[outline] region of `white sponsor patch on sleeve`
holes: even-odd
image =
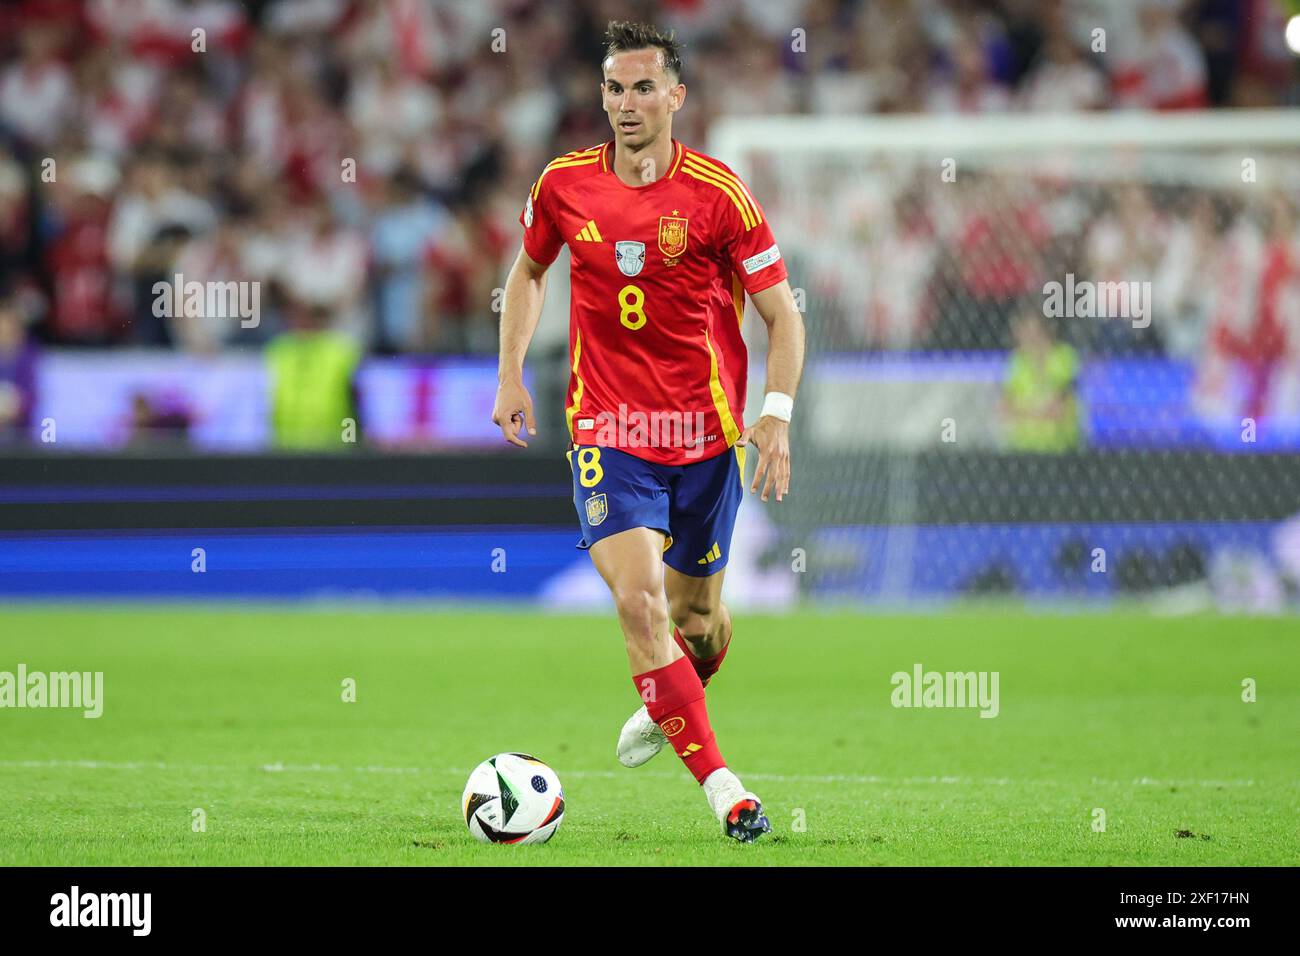
[[[747,274],[751,275],[760,270],[780,260],[781,256],[778,246],[774,244],[767,249],[742,261]]]

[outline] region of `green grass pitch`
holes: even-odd
[[[1109,865],[1295,864],[1300,856],[1300,656],[1295,621],[1220,617],[1158,618],[1134,612],[1079,616],[971,609],[921,617],[802,612],[785,618],[736,614],[735,643],[708,696],[714,728],[729,763],[764,801],[775,832],[751,847],[724,840],[696,784],[670,752],[635,771],[618,766],[613,751],[618,729],[637,703],[613,618],[503,611],[172,606],[0,608],[0,669],[104,671],[104,715],[96,720],[68,710],[0,709],[0,865],[408,864]],[[568,813],[555,839],[540,847],[485,846],[471,840],[459,811],[461,789],[472,765],[505,749],[532,752],[555,767],[565,787]],[[974,710],[895,709],[889,676],[919,662],[928,670],[999,671],[1000,715],[982,720]],[[357,702],[341,701],[344,678],[356,680]],[[1242,702],[1244,678],[1257,681],[1257,702]],[[195,833],[193,810],[206,814],[206,830]],[[1095,808],[1105,811],[1105,832],[1094,831]]]

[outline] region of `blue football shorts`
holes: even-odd
[[[726,567],[738,507],[743,497],[744,446],[735,446],[713,457],[680,465],[655,464],[614,448],[575,444],[567,453],[573,476],[574,502],[583,535],[576,547],[586,550],[601,538],[639,526],[660,530],[667,536],[663,557],[666,564],[685,575],[707,577]]]

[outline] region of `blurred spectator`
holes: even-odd
[[[455,206],[452,222],[428,248],[425,260],[430,280],[425,308],[428,341],[437,349],[465,352],[486,352],[496,349],[497,332],[496,319],[500,306],[494,299],[498,273],[496,263],[505,255],[513,237],[496,225],[484,209],[472,199]]]
[[[1290,387],[1300,353],[1300,237],[1297,233],[1296,217],[1290,199],[1281,192],[1273,194],[1260,237],[1249,240],[1239,284],[1232,299],[1222,302],[1212,330],[1209,354],[1202,370],[1202,388],[1225,387],[1225,379],[1235,371],[1242,377],[1241,414],[1257,420],[1273,410],[1273,398],[1280,387]]]
[[[50,329],[59,341],[84,345],[102,345],[121,340],[125,333],[122,311],[114,297],[113,274],[109,254],[109,208],[117,178],[116,169],[106,161],[87,159],[66,164],[64,183],[55,183],[51,191],[51,202],[47,207],[45,266],[50,276],[53,290]]]
[[[1138,30],[1135,35],[1120,37],[1126,41],[1119,52],[1120,64],[1116,70],[1114,79],[1119,105],[1161,110],[1202,108],[1208,105],[1208,83],[1204,53],[1180,19],[1181,0],[1139,0]]]
[[[268,343],[265,353],[270,383],[273,440],[277,447],[287,449],[344,450],[350,447],[346,439],[350,432],[352,441],[360,442],[355,384],[355,377],[362,353],[351,338],[328,328],[329,314],[327,308],[295,306],[289,310],[289,330]]]
[[[1222,229],[1219,219],[1221,214],[1210,195],[1200,194],[1194,199],[1188,216],[1174,220],[1153,283],[1153,306],[1161,317],[1158,329],[1166,354],[1183,359],[1193,359],[1203,352],[1210,322],[1220,291],[1222,264],[1220,260]]]
[[[1015,346],[1010,358],[1004,390],[1003,411],[1007,425],[1008,447],[1017,451],[1058,453],[1077,449],[1080,444],[1079,410],[1076,396],[1079,371],[1079,358],[1071,346],[1053,340],[1044,317],[1031,307],[1018,312],[1013,325]]]
[[[110,263],[125,281],[133,341],[148,345],[171,345],[171,329],[153,314],[153,285],[159,281],[171,281],[177,253],[189,237],[206,233],[217,221],[216,211],[207,199],[190,191],[182,180],[180,164],[168,161],[162,153],[150,149],[136,156],[128,173],[125,190],[118,197],[108,225],[107,250]]]
[[[197,282],[206,284],[249,283],[255,281],[245,259],[245,234],[248,226],[245,218],[224,219],[211,233],[184,241],[175,258],[174,268],[182,284]],[[206,314],[206,307],[203,315],[194,316],[183,310],[169,319],[169,338],[180,347],[193,352],[207,353],[240,342],[260,341],[268,330],[260,325],[264,317],[259,311],[257,328],[246,338],[241,337],[243,316],[236,309],[224,308],[226,314],[216,315]],[[260,309],[262,303],[260,294],[257,303]]]
[[[108,46],[91,51],[79,64],[77,71],[77,91],[79,102],[76,124],[87,146],[97,152],[120,157],[139,145],[151,122],[153,98],[156,92],[151,83],[153,72],[120,58],[118,52]]]
[[[35,213],[30,199],[26,174],[21,165],[0,152],[0,287],[17,284],[21,279],[31,279],[39,246],[35,225]]]
[[[1284,39],[1286,22],[1296,11],[1272,0],[1220,0],[1219,4],[1206,1],[1204,7],[1225,7],[1221,10],[1205,10],[1202,15],[1207,28],[1200,37],[1208,46],[1211,66],[1218,68],[1219,104],[1248,107],[1264,107],[1277,105],[1277,90],[1294,87],[1296,72],[1295,57],[1287,47]]]
[[[33,148],[47,148],[53,145],[75,113],[73,73],[60,58],[61,33],[55,25],[37,21],[23,29],[17,37],[20,53],[19,59],[0,74],[0,121],[9,126],[25,144]]]
[[[1092,281],[1103,283],[1138,281],[1156,274],[1167,242],[1167,219],[1155,206],[1146,185],[1123,184],[1106,192],[1107,207],[1094,221],[1086,236],[1084,250],[1084,271]],[[1091,323],[1092,346],[1102,351],[1116,353],[1159,350],[1159,341],[1154,322],[1145,328],[1135,328],[1131,322],[1105,322]]]
[[[418,143],[428,139],[441,118],[442,109],[435,90],[416,78],[399,74],[397,64],[386,58],[376,58],[354,77],[348,104],[348,116],[363,145],[361,163],[371,172],[380,175],[392,174]]]
[[[1041,251],[1050,235],[1033,191],[1016,187],[1011,176],[992,175],[980,178],[980,188],[972,191],[966,200],[955,237],[955,276],[958,286],[950,292],[954,301],[941,312],[930,333],[933,348],[998,349],[1010,347],[1009,318],[1023,297],[1038,291],[1042,274]]]
[[[967,32],[958,37],[950,49],[951,61],[947,72],[934,78],[926,103],[928,111],[939,113],[984,113],[1006,110],[1011,102],[1007,89],[992,76],[985,50],[974,32]]]
[[[1044,112],[1098,109],[1106,105],[1108,93],[1106,79],[1103,73],[1087,59],[1082,51],[1062,27],[1049,33],[1037,58],[1029,70],[1018,93],[1018,103],[1027,110]]]
[[[386,351],[490,350],[495,329],[494,294],[518,245],[518,198],[550,157],[609,137],[597,84],[603,22],[628,13],[616,0],[485,0],[475,3],[377,0],[26,0],[0,6],[0,280],[49,305],[34,331],[54,344],[133,344],[205,350],[256,345],[274,332],[281,303],[314,306],[360,343]],[[999,110],[1170,109],[1206,104],[1278,105],[1296,100],[1295,61],[1282,44],[1282,12],[1270,0],[749,0],[643,3],[635,14],[677,28],[687,43],[688,107],[677,116],[677,138],[706,148],[709,124],[725,115],[800,112],[852,115],[873,112],[991,113]],[[993,186],[999,197],[972,208],[960,197],[927,193],[924,207],[909,197],[911,175],[872,172],[874,197],[831,187],[803,202],[761,189],[792,257],[801,233],[838,248],[805,250],[811,287],[829,298],[830,341],[848,347],[1006,347],[1008,311],[1050,268],[1158,270],[1188,314],[1166,322],[1165,347],[1189,356],[1212,319],[1189,285],[1213,245],[1238,241],[1224,230],[1212,241],[1198,219],[1147,196],[1129,214],[1145,220],[1135,234],[1120,207],[1131,198],[1116,182],[1059,191],[1033,177]],[[258,334],[153,317],[151,287],[179,269],[262,282],[265,320]],[[1159,345],[1155,332],[1136,338],[1115,326],[1101,348]],[[95,170],[91,187],[67,181],[72,160]],[[36,184],[46,156],[59,159],[60,182]],[[1088,43],[1098,25],[1106,29],[1107,53],[1094,53]],[[1071,209],[1115,205],[1095,223]],[[205,52],[193,51],[193,29],[204,30]]]
[[[0,299],[0,443],[22,440],[30,426],[35,399],[35,381],[36,347],[29,339],[24,319],[16,298],[8,294]]]
[[[924,299],[938,252],[934,228],[926,208],[924,187],[918,187],[897,197],[893,209],[894,225],[873,256],[873,289],[868,308],[868,346],[894,349],[906,348],[921,340],[923,332],[921,322],[926,316]]]
[[[336,328],[344,330],[360,343],[366,339],[364,290],[367,274],[367,249],[365,239],[354,230],[336,221],[330,202],[326,196],[318,195],[309,205],[304,223],[291,233],[277,279],[291,302],[315,313],[332,316]]]
[[[380,199],[370,237],[377,323],[377,348],[384,352],[427,350],[434,345],[427,333],[421,256],[444,236],[449,226],[447,212],[421,194],[421,184],[411,171],[403,170],[378,184]]]
[[[150,119],[155,144],[176,154],[185,153],[203,156],[203,151],[214,143],[222,142],[226,136],[226,118],[219,102],[205,95],[206,75],[202,69],[194,67],[187,69],[174,71],[167,85],[160,91]]]

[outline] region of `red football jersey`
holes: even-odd
[[[613,172],[613,142],[564,155],[549,163],[532,187],[519,221],[525,226],[524,249],[536,262],[550,265],[567,242],[571,252],[570,380],[565,411],[573,442],[618,448],[652,462],[675,465],[705,459],[728,450],[742,433],[748,361],[741,330],[745,292],[757,293],[787,278],[787,272],[762,209],[739,178],[722,163],[675,142],[668,172],[643,187],[628,186]]]

